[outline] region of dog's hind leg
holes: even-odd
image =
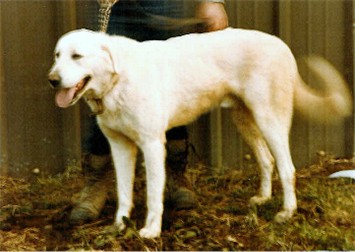
[[[257,160],[260,171],[260,184],[259,193],[255,196],[250,199],[251,204],[255,204],[259,205],[264,203],[271,198],[272,190],[272,176],[274,165],[274,159],[271,154],[269,149],[261,133],[255,122],[253,117],[249,109],[245,105],[242,101],[236,101],[232,113],[232,118],[234,123],[238,129],[243,138],[246,142],[251,148]]]
[[[283,189],[283,210],[276,215],[275,220],[278,222],[283,222],[291,218],[297,208],[297,203],[295,191],[295,169],[292,160],[289,147],[289,127],[291,120],[292,112],[291,108],[289,114],[285,113],[283,115],[275,112],[270,104],[265,103],[260,103],[256,102],[253,107],[253,113],[255,120],[269,147],[276,161],[276,164]],[[279,104],[282,106],[286,104]],[[260,105],[264,104],[264,106]]]
[[[125,225],[122,218],[125,217],[129,218],[131,210],[133,206],[133,196],[134,174],[137,152],[137,148],[135,144],[130,140],[124,136],[118,133],[103,129],[103,131],[108,138],[111,147],[112,159],[113,159],[116,177],[118,198],[118,209],[116,213],[114,225],[121,231],[125,228]]]
[[[147,238],[155,238],[160,236],[162,224],[163,204],[163,198],[165,183],[165,157],[166,153],[165,148],[165,142],[159,139],[151,141],[145,143],[140,146],[143,152],[145,163],[146,168],[147,186],[147,211],[148,209],[145,225],[139,232],[142,237]]]

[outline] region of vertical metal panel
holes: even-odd
[[[69,1],[1,1],[1,32],[4,73],[2,77],[6,88],[6,98],[3,102],[1,118],[2,135],[5,130],[6,134],[2,136],[1,153],[7,153],[8,167],[7,174],[17,176],[30,176],[32,169],[37,168],[44,174],[53,173],[63,170],[68,160],[79,159],[77,136],[79,124],[74,115],[75,108],[64,113],[54,106],[54,93],[49,87],[47,81],[47,72],[52,62],[52,55],[54,46],[59,35],[63,30],[72,26],[74,10],[69,7],[75,2]],[[57,23],[55,18],[62,14],[65,21]]]
[[[353,39],[349,40],[349,43],[347,47],[350,52],[348,55],[348,61],[346,62],[352,62],[353,66],[352,68],[352,72],[348,74],[348,80],[352,81],[352,90],[353,100],[355,104],[355,2],[353,1],[349,2],[346,6],[347,9],[352,9],[352,16],[348,17],[352,20],[352,38]],[[352,120],[349,120],[347,124],[347,128],[346,128],[349,133],[345,140],[346,146],[352,146],[349,148],[351,152],[349,153],[348,151],[347,155],[351,155],[355,156],[355,134],[354,130],[355,126],[355,110],[353,107],[353,116]]]
[[[4,173],[3,174],[7,173],[7,162],[8,164],[7,155],[7,143],[6,139],[7,133],[7,121],[6,108],[5,110],[6,104],[6,97],[5,80],[4,76],[3,57],[4,53],[2,39],[3,41],[3,36],[0,36],[0,173]],[[2,7],[0,3],[0,34],[2,34],[2,24],[1,20],[2,20],[1,16],[2,10],[1,12]]]
[[[218,109],[213,110],[210,114],[211,145],[211,149],[210,153],[211,163],[212,163],[214,167],[221,168],[223,165],[224,148],[223,147],[223,133],[222,135],[223,128],[222,109],[218,108]],[[230,158],[231,158],[235,155],[231,155]]]
[[[349,87],[352,92],[353,102],[353,107],[355,102],[355,84],[354,77],[355,73],[354,69],[355,47],[354,43],[355,37],[352,31],[355,22],[355,4],[354,0],[345,1],[343,5],[343,19],[345,24],[343,28],[343,40],[344,52],[343,59],[344,67],[342,71],[348,83],[349,83]],[[344,153],[347,157],[355,157],[355,132],[354,128],[355,124],[354,106],[353,108],[353,113],[352,117],[346,119],[344,124],[345,126],[343,130],[344,132],[344,144],[345,148]],[[328,12],[332,15],[332,7],[330,7]],[[337,54],[337,51],[332,50],[332,54]],[[331,37],[337,35],[328,35]],[[336,17],[332,18],[336,20]]]

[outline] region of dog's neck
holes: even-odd
[[[86,99],[86,101],[88,104],[92,112],[92,115],[95,116],[100,115],[104,113],[104,107],[103,109],[102,99],[96,99],[92,98],[94,99]]]
[[[89,106],[92,112],[92,115],[96,116],[104,113],[103,98],[106,94],[110,92],[118,81],[119,79],[119,75],[116,73],[115,72],[112,76],[110,84],[106,86],[106,87],[100,94],[96,94],[94,91],[90,92],[89,92],[85,95],[85,99]]]

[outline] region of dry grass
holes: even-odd
[[[354,160],[322,158],[317,164],[297,170],[297,190],[299,210],[293,219],[283,225],[272,222],[272,218],[282,205],[280,184],[275,177],[274,198],[262,206],[255,208],[248,206],[248,199],[256,193],[258,181],[257,171],[253,163],[243,169],[231,169],[219,174],[212,174],[211,169],[202,165],[196,165],[189,170],[189,176],[199,198],[200,205],[196,210],[176,212],[170,208],[165,211],[163,232],[160,239],[150,240],[140,239],[136,229],[142,226],[145,213],[143,192],[136,199],[136,206],[131,220],[126,220],[128,228],[124,233],[108,232],[108,227],[112,224],[115,202],[108,202],[101,216],[97,221],[72,228],[67,222],[67,217],[71,207],[71,198],[83,185],[83,179],[79,169],[72,167],[62,174],[49,178],[40,178],[34,183],[29,184],[22,180],[0,177],[0,250],[355,250],[355,182],[350,179],[327,179],[328,174],[338,170],[355,168]],[[135,188],[141,188],[144,182],[140,179]]]

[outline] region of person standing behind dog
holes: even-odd
[[[107,32],[109,34],[125,36],[139,41],[154,40],[162,40],[196,31],[194,24],[184,25],[185,16],[183,5],[184,0],[97,0],[105,2],[110,1],[114,4],[111,11]],[[73,224],[82,224],[98,217],[106,201],[108,192],[114,188],[111,182],[114,177],[113,168],[111,164],[110,148],[108,143],[95,121],[92,124],[91,135],[87,138],[85,146],[86,152],[84,163],[84,172],[86,180],[86,184],[72,210],[68,220]],[[167,172],[167,179],[165,201],[177,210],[194,208],[197,204],[196,198],[185,176],[188,153],[188,135],[187,128],[183,126],[171,130],[166,133],[167,144],[166,142],[167,156],[166,160]],[[203,32],[225,29],[228,25],[228,18],[224,6],[224,0],[197,0],[195,17],[203,21]]]

